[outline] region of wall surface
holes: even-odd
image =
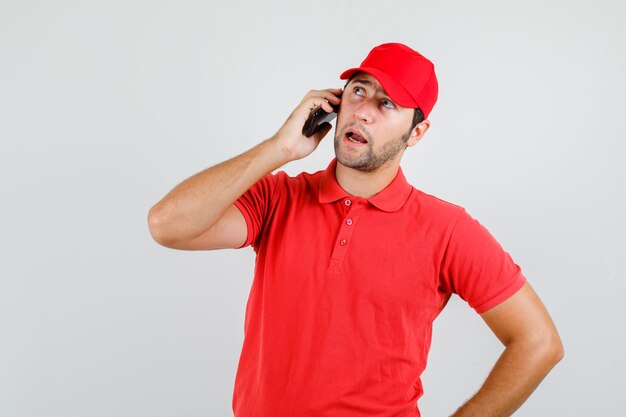
[[[426,137],[403,157],[404,174],[417,188],[463,206],[494,234],[519,264],[551,312],[565,344],[566,356],[516,416],[619,416],[626,407],[623,379],[625,373],[626,199],[625,189],[626,3],[619,1],[440,1],[268,1],[264,2],[165,0],[54,1],[0,0],[0,415],[8,417],[184,417],[233,415],[230,407],[233,383],[243,336],[243,316],[254,265],[254,251],[183,252],[164,249],[151,240],[146,224],[146,211],[170,189],[191,174],[244,151],[273,134],[309,89],[343,86],[337,76],[345,69],[359,64],[371,47],[390,40],[407,43],[435,61],[441,93]],[[421,406],[424,417],[448,415],[478,388],[502,348],[474,311],[455,297],[437,321]],[[334,154],[328,137],[312,156],[284,167],[289,174],[323,169]]]

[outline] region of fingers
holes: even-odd
[[[330,105],[328,101],[325,100],[325,101],[321,103],[322,108],[327,112],[329,113],[334,111],[334,110],[331,105]]]
[[[335,111],[330,104],[339,105],[341,102],[340,96],[343,90],[339,88],[334,89],[316,90],[312,90],[307,94],[303,100],[303,104],[306,103],[308,104],[308,109],[311,110],[317,106],[321,106],[325,111],[330,112]]]
[[[335,89],[331,89],[321,90],[325,92],[330,93],[330,99],[328,100],[334,100],[333,103],[339,104],[341,100],[340,97],[343,91],[343,89],[339,88],[333,88]]]
[[[294,160],[303,158],[307,156],[316,149],[321,140],[328,134],[332,127],[331,123],[324,123],[318,131],[310,137],[306,137],[302,129],[309,118],[312,110],[320,106],[327,112],[330,113],[334,111],[332,105],[338,106],[341,102],[340,96],[343,89],[326,89],[324,90],[312,90],[304,96],[301,102],[291,114],[272,139],[278,142],[282,148],[286,150],[290,160]]]

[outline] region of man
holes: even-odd
[[[546,310],[514,262],[486,230],[459,207],[423,193],[408,184],[399,165],[405,149],[414,146],[430,128],[428,116],[437,98],[438,85],[432,62],[403,44],[391,43],[374,48],[360,66],[344,72],[340,78],[349,80],[344,88],[309,92],[274,136],[241,155],[210,168],[184,181],[152,208],[149,215],[150,231],[157,242],[168,247],[188,250],[253,247],[258,257],[245,320],[245,337],[235,383],[233,409],[236,417],[420,416],[416,401],[423,393],[420,380],[431,341],[431,324],[455,292],[477,311],[506,348],[481,388],[454,416],[509,416],[516,410],[563,355],[560,339]],[[284,172],[270,173],[288,162],[310,155],[330,129],[329,125],[309,138],[301,134],[305,121],[316,105],[332,112],[331,104],[339,106],[334,143],[336,157],[324,171],[289,178]]]

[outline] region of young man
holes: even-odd
[[[246,247],[252,245],[258,257],[245,320],[245,337],[235,384],[233,407],[235,417],[420,416],[416,401],[422,394],[420,376],[425,367],[433,322],[454,292],[477,311],[506,348],[482,387],[454,416],[509,416],[516,410],[563,355],[561,342],[549,315],[515,263],[486,230],[459,207],[418,191],[407,183],[399,164],[405,148],[414,146],[431,126],[427,118],[437,99],[437,81],[432,62],[403,44],[391,43],[374,48],[360,66],[344,72],[340,78],[349,80],[344,88],[309,92],[276,134],[244,154],[210,168],[182,182],[150,210],[149,223],[154,240],[168,247],[191,250]],[[316,105],[332,112],[331,104],[340,105],[334,141],[336,157],[324,171],[289,178],[284,172],[270,173],[286,163],[310,155],[330,129],[328,125],[309,139],[301,133],[305,121]]]

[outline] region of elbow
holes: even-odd
[[[564,358],[564,348],[558,333],[554,327],[551,326],[546,328],[535,328],[533,332],[505,343],[506,348],[519,353],[522,357],[526,358],[526,364],[531,367],[540,371],[542,375],[545,375]]]
[[[561,340],[555,329],[553,332],[549,332],[542,337],[536,338],[534,345],[534,349],[538,354],[548,369],[553,367],[563,359],[564,355],[564,348]]]
[[[564,348],[558,332],[553,324],[550,329],[546,329],[542,342],[544,346],[545,354],[549,362],[554,366],[563,359],[564,355]]]
[[[154,241],[165,247],[172,248],[175,246],[175,240],[168,225],[170,224],[162,209],[157,204],[149,210],[147,220],[149,231]]]
[[[554,366],[555,365],[563,359],[565,354],[563,345],[560,338],[557,334],[551,344],[551,355],[553,362]]]

